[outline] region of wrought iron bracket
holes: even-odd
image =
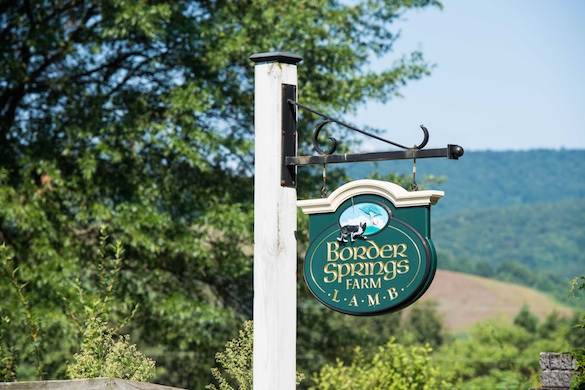
[[[296,101],[296,86],[283,84],[282,105],[282,176],[281,185],[288,187],[296,187],[296,167],[302,166],[357,162],[418,159],[423,158],[445,158],[457,160],[464,154],[464,150],[461,146],[449,144],[446,148],[434,149],[423,149],[429,141],[429,133],[426,127],[421,125],[424,136],[423,140],[420,144],[413,147],[408,147],[377,136],[321,113]],[[335,123],[362,134],[397,147],[404,150],[355,154],[334,154],[337,148],[337,139],[330,137],[331,145],[328,150],[323,150],[318,144],[319,133],[328,123]],[[315,151],[320,155],[308,156],[297,156],[297,106],[326,119],[315,128],[313,135],[313,144]]]
[[[296,188],[296,166],[293,164],[286,164],[286,158],[296,157],[297,153],[297,121],[296,106],[287,102],[290,100],[296,101],[297,86],[283,83],[282,100],[282,150],[281,181],[282,186]]]
[[[394,160],[402,160],[428,158],[440,158],[457,159],[463,155],[463,148],[458,145],[448,145],[447,148],[431,149],[422,150],[416,149],[382,152],[377,152],[357,154],[343,154],[312,156],[290,156],[285,158],[285,166],[303,166],[340,163],[359,162],[366,162]]]

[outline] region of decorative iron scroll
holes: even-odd
[[[424,125],[420,126],[423,131],[424,135],[423,141],[420,144],[413,147],[408,147],[380,137],[374,134],[370,133],[324,114],[291,99],[287,99],[287,103],[295,105],[324,118],[326,120],[319,124],[314,131],[313,138],[313,145],[316,151],[321,155],[330,155],[335,152],[337,145],[337,140],[332,137],[328,138],[332,141],[332,145],[328,151],[323,151],[318,145],[318,137],[320,132],[324,126],[330,123],[336,123],[353,131],[355,131],[367,136],[403,149],[409,150],[410,149],[421,149],[425,147],[429,139],[429,133],[427,129]]]
[[[463,155],[464,151],[462,147],[458,145],[450,145],[446,148],[436,149],[422,149],[427,145],[429,138],[429,130],[423,125],[420,126],[424,136],[422,142],[418,145],[410,147],[388,140],[353,126],[315,110],[292,99],[287,99],[287,103],[291,106],[297,106],[313,113],[325,119],[315,129],[313,135],[313,145],[315,150],[320,156],[287,156],[284,163],[288,166],[301,166],[322,164],[352,162],[393,160],[444,157],[450,159],[457,159]],[[404,150],[385,152],[380,152],[357,154],[347,154],[335,155],[338,143],[335,138],[329,137],[331,144],[328,150],[323,150],[318,144],[318,138],[321,131],[326,125],[332,122],[372,138],[395,146]]]

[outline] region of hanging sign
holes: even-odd
[[[436,268],[436,253],[430,237],[430,206],[435,204],[444,195],[442,191],[426,191],[410,192],[395,184],[376,180],[358,180],[346,184],[336,190],[327,198],[298,201],[298,205],[309,218],[310,243],[304,263],[304,275],[307,286],[316,298],[331,309],[347,314],[362,316],[376,315],[399,310],[413,303],[426,291],[433,279]]]

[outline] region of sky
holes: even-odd
[[[395,45],[393,53],[372,63],[374,69],[390,66],[399,56],[421,48],[426,60],[436,65],[431,76],[411,82],[399,91],[404,97],[392,99],[384,105],[370,102],[350,120],[361,128],[368,126],[386,130],[385,138],[406,145],[420,144],[422,138],[421,123],[429,129],[430,138],[427,148],[442,148],[450,144],[460,145],[466,150],[526,150],[538,148],[555,149],[585,149],[585,0],[443,0],[443,9],[426,9],[407,12],[396,26],[401,29],[401,36]],[[389,150],[388,145],[374,140],[366,140],[359,137],[364,143],[360,152],[375,150]]]

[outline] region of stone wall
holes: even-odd
[[[559,353],[541,352],[539,358],[541,373],[541,390],[553,390],[570,389],[572,376],[576,366],[576,360],[569,355]]]

